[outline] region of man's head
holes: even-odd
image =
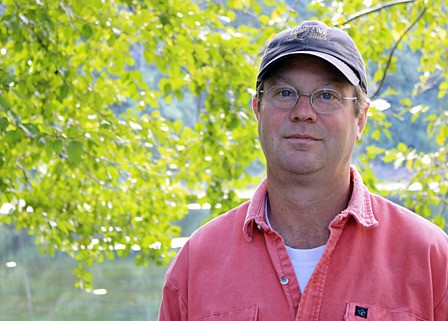
[[[267,160],[268,176],[289,177],[292,173],[301,174],[318,172],[325,173],[327,177],[332,177],[348,171],[355,141],[359,140],[366,123],[366,112],[369,106],[364,63],[351,38],[342,30],[331,28],[320,22],[306,22],[297,27],[281,32],[270,42],[264,54],[257,79],[257,95],[254,99],[253,108],[258,121],[258,128],[260,143]]]

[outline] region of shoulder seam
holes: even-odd
[[[188,311],[188,308],[186,303],[179,288],[171,279],[168,273],[166,276],[166,282],[170,282],[168,283],[175,288],[178,293],[178,295],[182,303],[185,310],[186,311]]]

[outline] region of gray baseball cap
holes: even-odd
[[[319,21],[306,21],[298,26],[291,28],[285,30],[276,35],[268,45],[263,55],[257,78],[256,88],[258,88],[267,73],[281,60],[292,55],[303,54],[312,55],[325,60],[334,66],[346,77],[349,82],[355,86],[359,85],[367,94],[366,74],[364,62],[358,50],[351,37],[344,31],[335,27],[330,27]]]

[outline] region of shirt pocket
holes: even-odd
[[[217,312],[211,313],[202,317],[201,321],[254,321],[258,320],[258,306],[255,306],[250,307],[246,308],[234,309],[222,312]]]
[[[416,316],[406,311],[400,310],[390,310],[382,308],[378,306],[359,303],[347,303],[344,319],[346,321],[428,321]]]

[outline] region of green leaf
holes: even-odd
[[[62,100],[67,97],[68,94],[70,89],[68,85],[64,83],[59,89],[59,99]]]
[[[52,142],[47,140],[44,147],[45,152],[48,158],[49,158],[53,155],[54,151],[53,149]]]
[[[14,145],[23,139],[24,135],[24,132],[21,130],[10,130],[12,131],[7,131],[5,136],[5,140],[8,144],[13,145]]]
[[[378,129],[377,129],[371,134],[373,135],[371,135],[374,140],[378,141],[380,139],[381,135],[381,131]]]
[[[53,141],[52,142],[52,147],[55,153],[59,154],[61,153],[63,148],[63,144],[62,140],[55,140]]]
[[[412,101],[408,98],[404,98],[400,100],[400,103],[403,105],[408,107],[412,106]]]
[[[10,108],[10,104],[7,98],[5,97],[0,96],[0,107],[5,110],[9,110]]]
[[[446,219],[441,215],[436,215],[432,220],[432,222],[438,226],[442,229],[444,229],[446,224]]]
[[[4,86],[9,86],[11,82],[12,83],[16,83],[17,81],[14,77],[8,74],[5,74],[0,77],[0,83]]]
[[[439,146],[444,146],[445,144],[445,143],[447,136],[445,133],[441,132],[440,133],[436,135],[436,141]]]
[[[78,141],[72,141],[68,144],[67,148],[68,160],[72,165],[78,165],[81,160],[81,157],[83,153],[83,144]]]
[[[398,151],[404,154],[407,153],[408,149],[409,148],[405,145],[407,144],[401,143],[399,143],[397,147]]]
[[[395,161],[396,159],[396,155],[391,153],[386,153],[383,159],[385,163],[389,163]]]
[[[3,132],[7,127],[9,123],[7,118],[4,117],[0,117],[0,132]]]
[[[91,25],[89,23],[85,23],[82,28],[81,33],[85,41],[89,40],[91,37],[93,33],[93,31]]]
[[[71,232],[75,232],[76,230],[74,226],[68,222],[66,221],[59,220],[57,224],[57,227],[60,229],[67,235]]]

